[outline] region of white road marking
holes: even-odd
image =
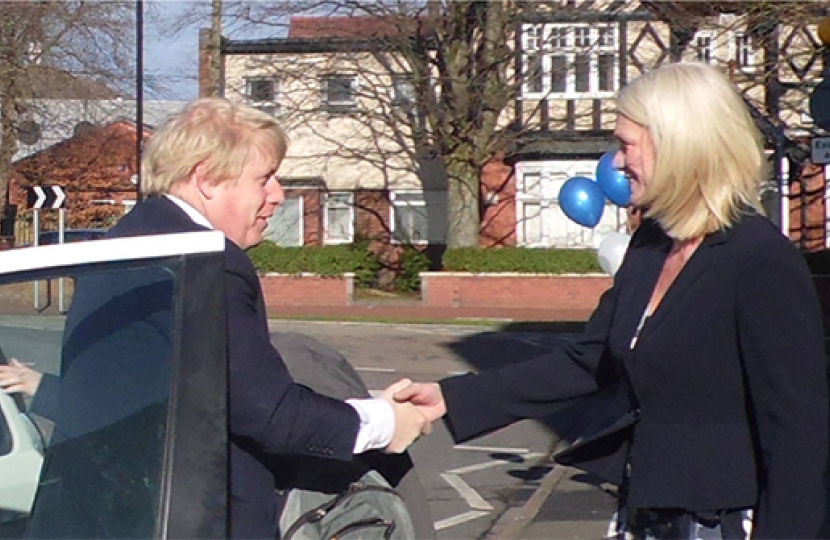
[[[434,523],[435,530],[438,531],[462,524],[463,523],[488,515],[490,512],[482,511],[470,511],[441,520]]]
[[[481,495],[458,476],[450,473],[441,473],[440,476],[452,487],[456,490],[472,509],[493,511],[493,507]]]
[[[370,366],[355,366],[354,369],[359,372],[363,371],[364,372],[393,373],[397,371],[395,368],[374,367]]]
[[[501,453],[524,454],[528,453],[530,450],[526,448],[496,447],[464,445],[463,445],[456,445],[452,448],[456,450],[471,451],[477,451],[491,453]]]
[[[446,472],[448,473],[459,475],[505,465],[513,464],[515,462],[505,459],[503,460],[494,460],[478,464],[471,465],[454,469]],[[532,459],[546,455],[542,453],[529,453],[523,456],[525,462],[527,459]]]

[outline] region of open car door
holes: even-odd
[[[30,363],[44,375],[34,397],[0,395],[0,538],[220,538],[228,534],[227,371],[223,253],[226,239],[217,231],[128,238],[31,248],[0,252],[0,348],[6,357]]]

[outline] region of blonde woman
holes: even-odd
[[[621,538],[817,538],[825,507],[824,473],[828,450],[828,393],[820,307],[805,261],[788,240],[762,215],[757,189],[766,172],[761,138],[740,96],[719,70],[703,64],[681,63],[663,66],[637,79],[620,93],[615,134],[620,146],[617,163],[631,179],[632,203],[644,213],[612,288],[605,293],[580,338],[537,359],[487,372],[412,385],[395,397],[418,404],[432,420],[445,415],[455,438],[463,441],[523,418],[544,416],[559,401],[614,391],[619,415],[600,425],[604,434],[570,454],[568,462],[604,473],[621,484],[617,532]]]

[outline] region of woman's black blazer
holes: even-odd
[[[671,507],[697,511],[755,507],[754,538],[815,538],[823,516],[825,492],[823,475],[828,451],[828,396],[821,309],[804,259],[766,218],[747,214],[733,228],[708,236],[686,264],[642,330],[635,348],[630,343],[657,281],[672,241],[649,219],[636,232],[612,288],[605,293],[581,337],[545,355],[493,371],[445,379],[440,383],[448,406],[448,422],[456,440],[463,440],[522,419],[545,416],[557,402],[594,393],[598,387],[597,373],[617,372],[634,393],[631,406],[639,409],[639,420],[628,436],[628,460],[630,464],[629,507]]]

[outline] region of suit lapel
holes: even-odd
[[[732,230],[728,230],[715,233],[706,237],[698,248],[689,259],[667,291],[659,305],[650,318],[647,325],[643,328],[640,334],[640,339],[647,339],[648,334],[656,330],[669,316],[676,306],[682,303],[685,297],[706,272],[714,268],[717,262],[717,256],[718,246],[728,241]],[[651,282],[649,290],[643,294],[647,295],[646,303],[650,298],[655,284],[661,270],[667,254],[664,254],[656,274]]]

